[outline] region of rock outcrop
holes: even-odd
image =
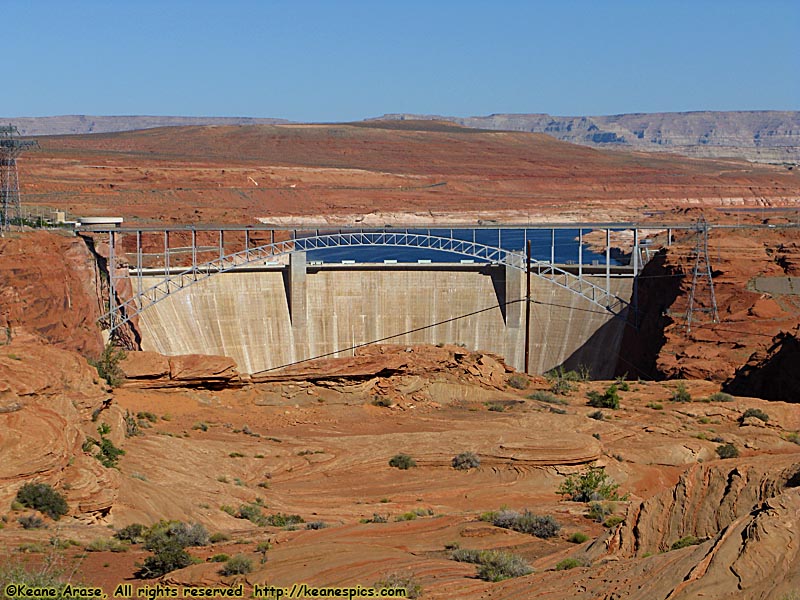
[[[120,363],[120,367],[126,379],[125,386],[143,388],[186,387],[209,387],[216,388],[240,386],[242,382],[233,359],[223,356],[191,354],[168,357],[155,352],[145,351],[127,352],[125,357]]]
[[[102,352],[103,344],[97,322],[100,315],[100,278],[94,258],[81,238],[44,232],[30,232],[22,234],[12,234],[0,240],[0,342],[7,342],[18,333],[29,332],[37,335],[57,347],[76,351],[86,356],[97,356]]]
[[[0,347],[0,478],[0,504],[7,506],[25,482],[45,482],[61,490],[66,496],[71,514],[86,519],[102,518],[110,511],[119,482],[119,471],[104,467],[92,454],[93,447],[82,448],[88,437],[99,438],[97,428],[102,422],[111,427],[107,437],[118,447],[124,438],[123,412],[112,403],[106,386],[86,360],[74,353],[43,344],[30,336],[21,335],[9,345]]]

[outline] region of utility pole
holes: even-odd
[[[691,331],[694,313],[710,313],[712,323],[719,323],[718,309],[714,289],[708,249],[708,224],[702,216],[697,223],[697,235],[694,253],[694,262],[692,282],[686,316],[686,330],[687,336]],[[703,306],[694,306],[703,292],[705,292],[706,298]]]
[[[6,126],[0,126],[0,232],[9,230],[14,220],[18,225],[22,225],[22,214],[20,202],[18,173],[16,160],[19,155],[26,150],[39,147],[38,141],[28,141],[18,140],[18,128],[10,124]]]

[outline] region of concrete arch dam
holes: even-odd
[[[235,359],[242,373],[254,373],[321,356],[349,357],[357,345],[375,342],[406,344],[454,343],[503,355],[510,364],[521,371],[524,363],[525,272],[501,264],[417,263],[383,264],[308,264],[303,251],[292,254],[288,265],[271,265],[216,274],[164,298],[137,316],[142,348],[169,355],[191,353],[227,355]],[[590,367],[595,378],[613,376],[626,319],[545,278],[531,278],[530,373],[542,373],[561,364],[572,369],[582,364]],[[593,275],[584,269],[583,278],[626,300],[630,300],[634,278]],[[155,274],[141,278],[144,288],[158,284],[163,276]]]

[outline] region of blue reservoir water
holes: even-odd
[[[551,254],[552,229],[504,229],[500,230],[486,229],[434,229],[414,230],[408,229],[408,233],[426,234],[469,241],[473,241],[493,247],[500,247],[508,250],[523,251],[528,239],[532,241],[532,259],[550,262]],[[349,260],[358,262],[381,263],[385,260],[396,260],[400,262],[416,262],[420,260],[429,260],[433,262],[457,262],[470,257],[454,253],[423,248],[413,248],[370,246],[344,247],[310,250],[307,255],[308,260],[334,263]],[[568,264],[577,263],[579,258],[578,229],[555,229],[555,262],[559,264]],[[593,252],[584,243],[582,260],[584,264],[605,264],[605,254]],[[610,264],[619,265],[620,263],[612,258]],[[320,234],[335,233],[320,231]]]

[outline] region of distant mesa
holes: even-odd
[[[350,125],[376,126],[382,121],[387,128],[404,129],[435,120],[434,131],[456,126],[480,129],[543,133],[562,141],[594,147],[646,151],[664,151],[699,157],[733,157],[758,162],[800,164],[800,111],[760,111],[706,111],[671,113],[639,113],[604,116],[555,116],[541,113],[521,114],[492,114],[487,116],[467,117],[397,113],[357,122]],[[273,118],[227,117],[135,116],[103,116],[69,115],[48,117],[0,118],[0,122],[14,122],[21,134],[31,136],[106,133],[175,126],[252,125],[291,124],[289,120]]]

